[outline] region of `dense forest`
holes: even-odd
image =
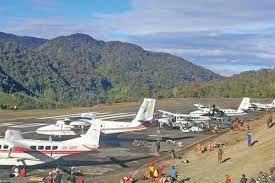
[[[174,97],[233,97],[231,98],[240,97],[245,97],[243,96],[258,98],[263,98],[267,97],[271,98],[275,98],[275,69],[264,69],[257,71],[250,71],[235,75],[215,81],[210,81],[206,83],[198,84],[194,84],[186,86],[183,86],[175,88],[171,95]]]
[[[143,97],[169,97],[174,93],[176,88],[196,83],[202,83],[213,80],[222,78],[221,76],[181,58],[165,53],[159,53],[147,51],[136,45],[132,44],[115,41],[107,42],[96,40],[87,35],[81,34],[75,34],[68,36],[61,36],[51,40],[0,33],[0,105],[5,107],[16,105],[22,108],[42,108],[66,106],[90,106],[98,103],[132,101],[138,100]]]

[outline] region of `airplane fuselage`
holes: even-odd
[[[93,150],[97,150],[98,146],[87,147],[87,146],[81,144],[77,145],[75,143],[65,142],[67,141],[60,142],[56,141],[34,140],[25,139],[12,141],[19,144],[23,144],[27,147],[10,147],[9,142],[4,139],[0,139],[0,165],[17,165],[15,166],[24,165],[33,165],[40,164],[53,161],[61,157],[76,154],[87,152]]]

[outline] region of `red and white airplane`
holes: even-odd
[[[62,157],[96,150],[99,146],[100,132],[101,125],[100,122],[96,122],[91,125],[86,134],[83,134],[82,136],[68,140],[62,141],[35,140],[31,139],[24,139],[19,131],[15,130],[6,130],[4,138],[0,139],[0,165],[7,166],[15,166],[18,170],[19,166],[28,166],[41,164],[49,162],[54,161]]]
[[[125,132],[129,132],[141,130],[145,129],[151,126],[151,122],[153,119],[155,104],[155,99],[145,98],[135,118],[130,122],[113,121],[101,120],[97,119],[96,121],[93,119],[90,120],[92,124],[98,122],[102,125],[101,128],[101,132],[104,134],[113,134]],[[77,134],[73,126],[69,125],[52,124],[52,125],[45,126],[37,129],[35,133],[47,135],[53,136],[52,135],[58,136],[75,135]]]

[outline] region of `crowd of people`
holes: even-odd
[[[57,168],[55,170],[49,171],[47,176],[44,177],[41,181],[45,182],[46,183],[59,183],[64,182],[64,178],[63,174],[66,174],[63,171]],[[84,179],[81,177],[77,178],[73,171],[71,171],[69,176],[65,176],[67,177],[66,180],[67,182],[76,183],[84,183]],[[22,168],[22,169],[17,172],[17,171],[12,173],[10,177],[27,177],[27,172],[25,168]]]

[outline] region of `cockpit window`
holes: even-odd
[[[5,148],[3,149],[8,149],[10,147],[7,145],[2,146]]]

